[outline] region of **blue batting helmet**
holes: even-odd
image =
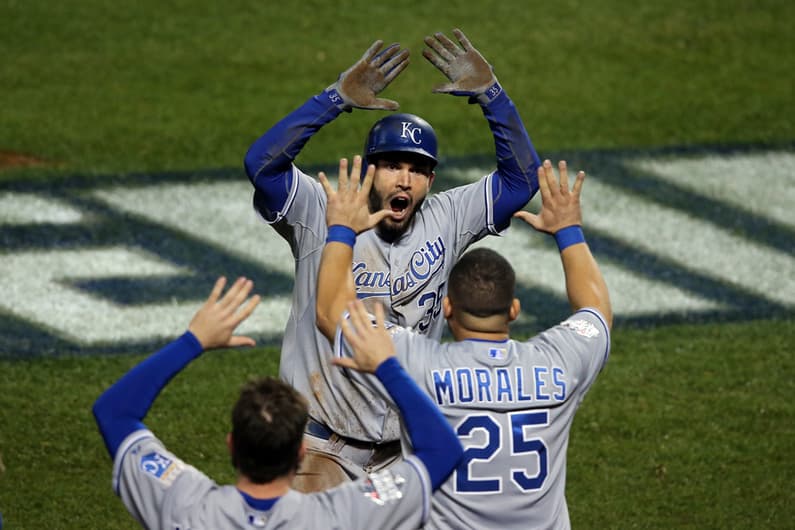
[[[416,115],[404,113],[397,113],[383,118],[373,125],[368,135],[365,147],[365,158],[369,162],[374,155],[391,152],[405,152],[416,153],[430,159],[433,167],[437,162],[437,140],[434,130],[428,122]]]

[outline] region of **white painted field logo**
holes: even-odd
[[[141,350],[180,333],[218,274],[250,276],[266,299],[241,330],[267,342],[278,342],[289,312],[294,260],[286,243],[271,229],[258,221],[251,206],[252,188],[243,174],[228,172],[132,176],[119,179],[64,178],[64,184],[7,181],[0,190],[0,287],[0,356]],[[617,325],[685,321],[714,321],[793,314],[795,303],[795,215],[795,154],[790,150],[747,150],[721,154],[696,150],[665,153],[582,153],[548,157],[568,159],[589,172],[583,193],[584,231],[609,284]],[[477,244],[497,249],[514,264],[523,312],[514,330],[528,333],[556,323],[568,314],[562,271],[554,242],[517,222],[504,237],[490,237]],[[438,190],[474,180],[494,169],[486,162],[466,167],[451,160],[439,169]],[[404,125],[403,134],[418,143],[415,130]],[[527,209],[538,211],[541,200],[537,195]]]

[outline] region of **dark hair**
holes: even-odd
[[[259,484],[266,483],[297,470],[300,463],[299,451],[308,417],[308,408],[306,400],[301,394],[287,383],[272,377],[265,377],[247,382],[241,390],[239,398],[232,411],[232,462],[234,467],[253,482]]]
[[[463,255],[452,269],[449,279],[448,295],[454,308],[467,312],[476,317],[486,317],[508,313],[515,296],[515,273],[513,268],[507,260],[497,252],[487,248],[476,248]]]
[[[418,153],[402,151],[391,151],[370,155],[367,159],[367,164],[373,164],[377,166],[380,161],[393,162],[406,162],[413,165],[424,174],[429,177],[437,164],[436,160]],[[362,170],[366,172],[366,166]]]

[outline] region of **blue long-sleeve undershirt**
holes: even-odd
[[[508,226],[514,213],[524,207],[538,190],[537,170],[541,162],[515,106],[504,90],[496,98],[486,105],[481,105],[482,111],[488,122],[494,138],[497,163],[497,168],[492,181],[492,190],[494,217],[494,224],[499,231]]]
[[[111,458],[115,458],[116,453],[125,438],[134,432],[146,428],[142,422],[158,395],[171,379],[202,353],[201,345],[192,333],[187,332],[137,365],[104,392],[95,402],[92,410],[99,429]],[[461,458],[463,449],[456,435],[436,406],[408,375],[395,358],[390,358],[379,366],[375,374],[390,394],[400,410],[416,455],[426,465],[434,490],[440,486]]]
[[[441,486],[463,455],[463,448],[457,436],[439,409],[406,372],[395,357],[384,360],[374,373],[387,390],[399,409],[413,447],[414,453],[423,463],[428,471],[434,491]]]
[[[200,356],[203,350],[198,340],[191,332],[187,331],[180,337],[153,354],[137,365],[104,392],[94,403],[92,410],[99,429],[111,458],[114,459],[117,451],[125,438],[137,430],[147,428],[141,423],[157,396],[173,377],[193,360]]]
[[[244,166],[247,174],[255,189],[255,203],[261,212],[274,214],[282,209],[287,200],[292,183],[292,163],[310,138],[322,127],[336,118],[342,112],[331,99],[328,92],[324,92],[309,99],[301,106],[289,114],[267,131],[251,145],[244,158]]]

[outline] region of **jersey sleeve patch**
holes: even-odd
[[[562,326],[570,329],[581,336],[591,339],[598,337],[601,332],[590,322],[583,319],[577,319],[575,320],[567,320],[561,323]]]
[[[166,487],[171,485],[179,474],[184,470],[185,466],[180,460],[174,459],[157,451],[153,451],[140,456],[139,465],[141,470],[145,473],[150,475],[161,482]]]
[[[390,502],[400,500],[403,496],[403,488],[406,482],[405,477],[388,469],[382,471],[371,473],[361,486],[363,495],[377,505],[382,506]]]

